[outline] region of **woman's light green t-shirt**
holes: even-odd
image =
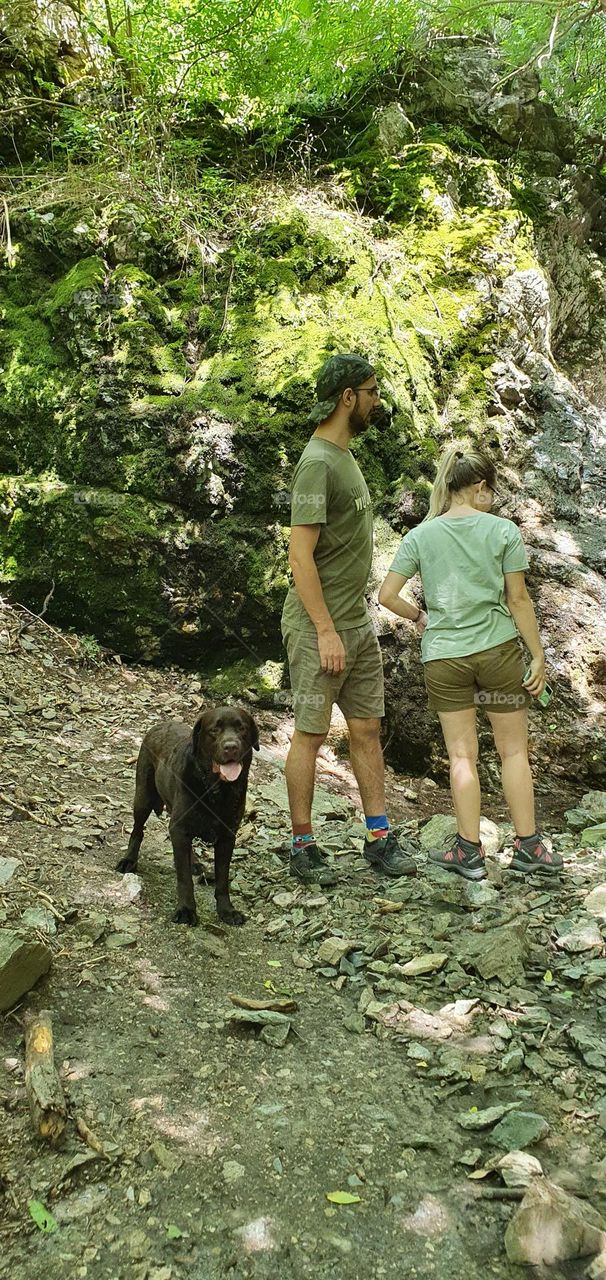
[[[422,581],[429,621],[422,637],[421,651],[422,661],[459,657],[483,651],[518,635],[513,618],[506,604],[504,573],[527,570],[528,564],[527,553],[519,530],[513,521],[487,513],[480,512],[466,517],[437,517],[416,527],[403,538],[390,569],[408,579],[419,573]]]

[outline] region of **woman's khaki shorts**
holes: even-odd
[[[345,649],[346,661],[345,670],[337,675],[326,674],[321,669],[316,632],[293,631],[284,635],[289,665],[296,729],[313,734],[325,734],[329,729],[333,704],[337,703],[346,718],[381,718],[384,714],[383,670],[380,648],[372,623],[338,632]]]
[[[524,660],[519,641],[513,638],[503,643],[478,653],[456,658],[432,660],[424,664],[424,676],[430,707],[437,712],[460,711],[482,706],[491,712],[512,712],[528,707],[532,699],[523,686]]]

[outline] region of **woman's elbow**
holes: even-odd
[[[392,593],[385,588],[385,584],[383,584],[379,590],[378,597],[378,603],[384,607],[390,607],[390,603],[392,598]]]
[[[515,608],[530,601],[530,597],[526,589],[521,590],[523,591],[510,592],[506,592],[506,601],[509,608]]]

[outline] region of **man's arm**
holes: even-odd
[[[505,590],[507,605],[519,631],[531,654],[530,676],[524,687],[534,696],[539,696],[545,685],[545,659],[534,608],[526,587],[524,571],[505,573]]]
[[[314,551],[317,544],[321,528],[320,524],[294,525],[291,530],[289,553],[289,563],[292,571],[295,588],[304,607],[316,629],[322,670],[329,674],[337,674],[345,670],[345,651],[325,602],[314,556]]]

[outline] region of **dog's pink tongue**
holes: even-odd
[[[234,782],[240,775],[242,767],[239,762],[228,762],[220,765],[219,768],[220,776],[225,780],[229,782]]]

